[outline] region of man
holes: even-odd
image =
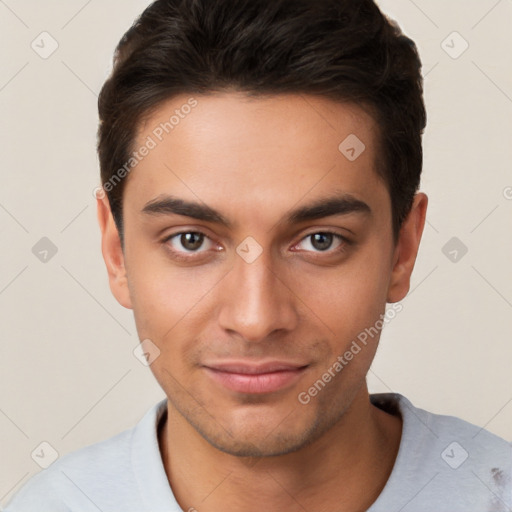
[[[422,93],[421,66],[414,44],[368,0],[159,0],[148,7],[118,45],[112,75],[101,91],[98,148],[104,193],[98,196],[98,216],[111,290],[120,304],[133,310],[143,351],[167,399],[155,405],[133,429],[63,457],[31,480],[12,501],[7,511],[247,511],[506,511],[512,506],[512,449],[509,443],[460,419],[432,414],[417,408],[401,394],[369,394],[365,378],[375,354],[382,328],[401,308],[400,302],[407,294],[425,220],[427,197],[418,191],[422,164],[421,136],[426,122]]]

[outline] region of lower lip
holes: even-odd
[[[205,368],[212,379],[229,389],[241,393],[271,393],[289,387],[298,381],[302,376],[306,368],[300,368],[293,370],[284,370],[261,374],[248,374],[232,373],[209,368]]]

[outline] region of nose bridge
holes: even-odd
[[[222,328],[228,330],[235,331],[248,341],[257,341],[262,340],[278,329],[289,330],[293,328],[297,320],[292,294],[284,283],[284,276],[280,277],[273,264],[271,256],[268,252],[263,251],[254,259],[245,257],[243,249],[248,247],[241,244],[234,259],[233,267],[228,277],[229,281],[223,296],[219,320]],[[249,251],[254,251],[254,247],[249,246]]]

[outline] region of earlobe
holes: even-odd
[[[110,288],[114,296],[121,305],[129,309],[133,308],[132,307],[129,291],[125,263],[125,258],[118,230],[113,217],[108,199],[104,194],[103,197],[97,197],[97,215],[102,239],[101,244],[102,254],[107,270]]]
[[[417,193],[414,198],[414,201],[410,212],[403,224],[401,228],[398,241],[396,245],[393,257],[393,265],[390,282],[388,290],[387,302],[392,303],[402,300],[408,293],[410,286],[410,279],[415,263],[424,227],[428,202],[428,197],[423,193]]]

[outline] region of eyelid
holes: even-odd
[[[163,240],[164,241],[168,241],[181,235],[188,234],[194,234],[201,235],[206,239],[210,239],[208,240],[213,241],[211,236],[210,236],[205,232],[199,229],[184,229],[177,232],[174,232],[165,236]]]
[[[197,257],[203,256],[211,250],[201,247],[195,251],[179,250],[170,246],[169,242],[173,239],[181,235],[191,233],[202,235],[206,239],[212,244],[215,251],[215,246],[217,247],[216,252],[220,252],[224,249],[218,247],[221,245],[205,232],[204,228],[184,228],[179,231],[168,234],[162,239],[162,243],[166,245],[167,249],[176,259],[186,261],[192,261]],[[319,255],[331,255],[343,250],[347,245],[351,245],[354,243],[345,236],[338,232],[328,228],[317,227],[313,228],[301,237],[299,241],[293,245],[292,249],[314,234],[330,234],[340,242],[337,247],[326,249],[325,251],[317,250],[299,250],[301,252]]]
[[[338,232],[327,229],[319,229],[317,228],[303,236],[293,247],[295,247],[301,243],[309,237],[315,234],[328,234],[339,240],[340,244],[334,248],[330,248],[324,251],[316,250],[318,251],[303,251],[306,252],[318,254],[330,254],[334,253],[339,250],[345,246],[353,243],[346,237]]]

